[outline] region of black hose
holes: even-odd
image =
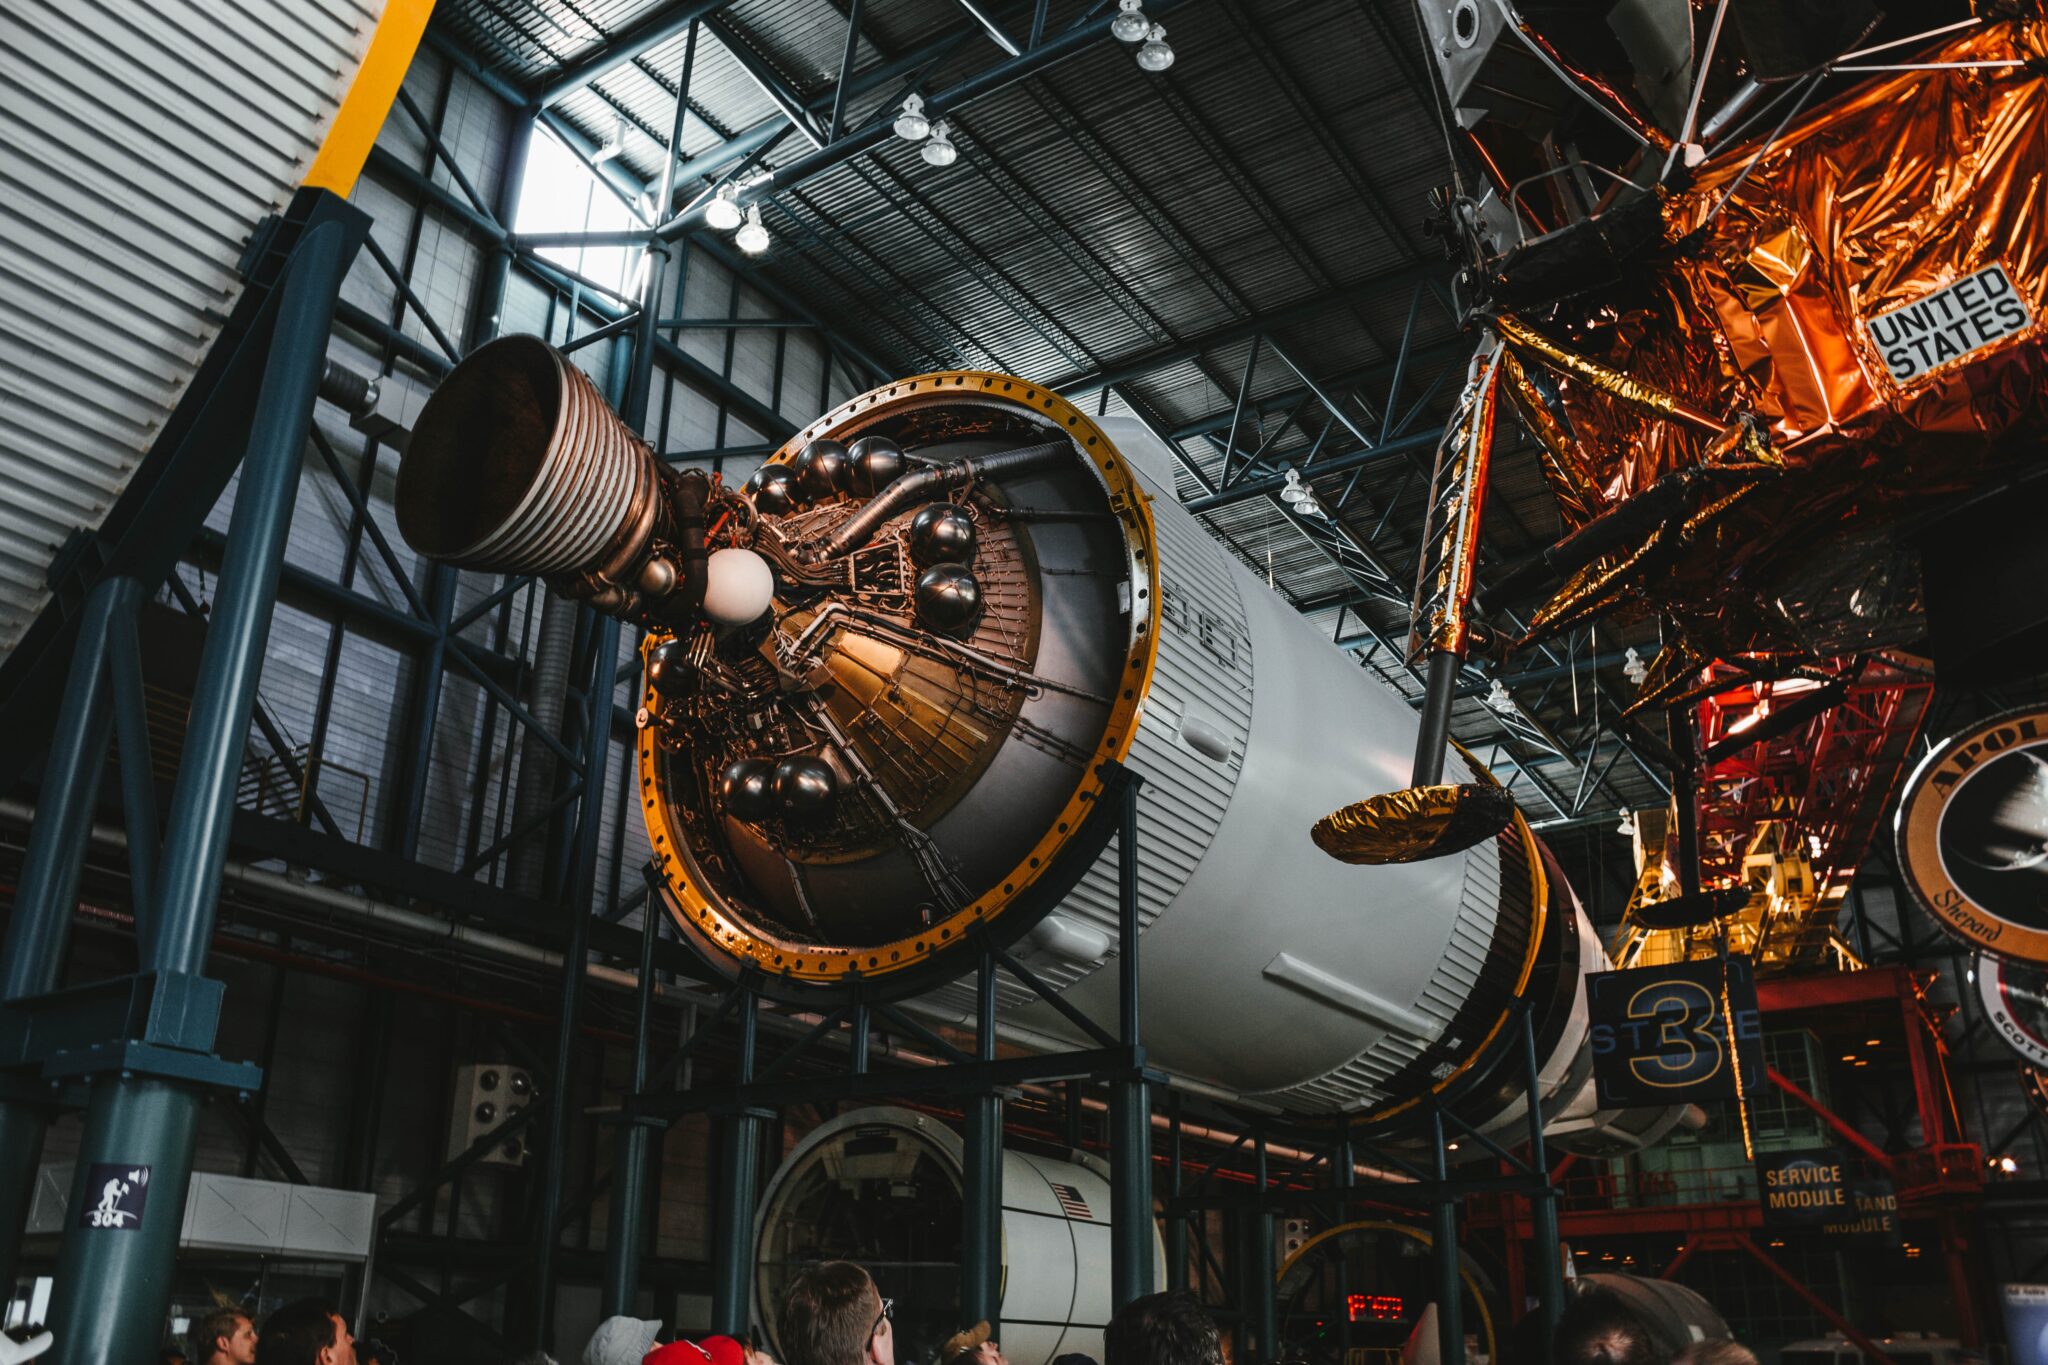
[[[840,557],[865,544],[880,527],[909,506],[984,478],[1024,472],[1054,463],[1060,456],[1071,454],[1074,446],[1064,438],[1037,445],[984,456],[975,456],[901,477],[844,523],[826,541],[808,551],[806,557],[816,560]]]
[[[674,476],[672,503],[678,551],[681,561],[681,577],[676,593],[676,610],[683,619],[694,617],[703,603],[708,583],[708,548],[706,542],[706,507],[710,493],[709,480],[702,471],[692,469]]]

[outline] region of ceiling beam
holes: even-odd
[[[627,63],[686,30],[692,22],[708,17],[724,7],[728,0],[689,0],[650,11],[605,38],[598,46],[564,63],[540,88],[537,98],[542,107],[553,105],[607,73]]]
[[[1037,75],[1109,38],[1113,15],[1104,15],[1074,28],[1017,57],[1002,61],[926,98],[926,112],[933,120]],[[751,203],[797,187],[880,146],[896,135],[888,121],[878,121],[776,168],[769,177],[740,192],[740,203]],[[664,223],[658,231],[664,239],[673,240],[702,225],[703,205],[698,205]],[[1150,13],[1157,15],[1179,7],[1186,0],[1153,0]]]
[[[944,55],[980,30],[971,24],[959,24],[942,31],[901,55],[855,75],[846,89],[849,100],[913,73]],[[786,117],[779,113],[738,132],[724,142],[695,155],[677,168],[677,183],[713,173],[754,152],[791,125]],[[837,87],[807,100],[804,107],[812,114],[828,114]]]
[[[1321,458],[1303,472],[1318,477],[1359,467],[1380,460],[1436,447],[1441,438],[1441,428],[1433,428],[1353,451]],[[1190,511],[1198,514],[1234,503],[1269,494],[1276,494],[1285,486],[1286,476],[1282,474],[1242,480],[1227,488],[1186,500],[1183,505]]]
[[[1194,359],[1215,348],[1246,340],[1279,328],[1293,326],[1331,310],[1381,296],[1444,272],[1440,266],[1410,266],[1379,274],[1351,286],[1317,294],[1309,299],[1231,324],[1173,346],[1157,348],[1092,371],[1078,372],[1050,380],[1045,386],[1069,397],[1127,383],[1165,368]]]
[[[1409,373],[1414,376],[1419,365],[1425,372],[1437,365],[1462,365],[1470,359],[1474,342],[1460,336],[1412,351],[1409,357]],[[1322,378],[1319,382],[1331,391],[1361,387],[1391,379],[1396,362],[1388,359]],[[1231,408],[1226,407],[1204,417],[1193,419],[1174,428],[1171,433],[1173,439],[1182,440],[1227,430],[1231,421]],[[1295,386],[1264,395],[1248,402],[1247,411],[1262,415],[1291,407],[1310,392],[1305,386]]]

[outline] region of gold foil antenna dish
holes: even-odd
[[[1459,852],[1498,835],[1514,819],[1514,802],[1503,787],[1490,783],[1432,785],[1408,788],[1359,801],[1317,821],[1310,835],[1319,848],[1340,861],[1355,864],[1388,864],[1412,862]]]

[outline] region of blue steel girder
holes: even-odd
[[[688,2],[656,7],[609,36],[595,49],[571,59],[535,92],[537,103],[545,107],[556,103],[609,71],[637,59],[646,52],[686,30],[692,21],[708,17],[725,7],[727,0],[687,0]]]
[[[958,112],[975,101],[1022,82],[1110,38],[1110,17],[1104,16],[1079,25],[1029,51],[982,70],[926,98],[926,112],[934,119]],[[875,149],[896,135],[886,121],[877,121],[777,167],[772,181],[740,191],[739,198],[743,204],[784,192]],[[701,206],[667,220],[660,228],[663,238],[674,239],[695,228],[702,220]],[[1153,0],[1151,14],[1158,15],[1171,11],[1187,0]]]

